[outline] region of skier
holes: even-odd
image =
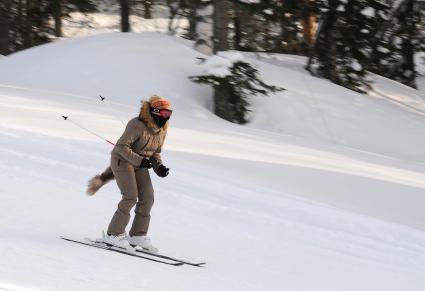
[[[150,97],[148,101],[143,101],[138,117],[131,119],[128,123],[124,132],[114,147],[111,154],[111,164],[103,173],[95,176],[88,183],[87,194],[94,195],[98,189],[111,180],[115,178],[122,195],[121,199],[109,225],[107,233],[102,236],[105,243],[128,249],[130,245],[141,247],[150,252],[157,253],[158,249],[153,246],[147,234],[150,221],[150,212],[154,202],[154,192],[149,173],[151,167],[159,177],[166,177],[169,173],[169,169],[163,165],[160,154],[168,128],[168,121],[172,113],[170,102],[164,98],[156,95]],[[135,216],[128,236],[125,229],[130,219],[130,211],[135,206]]]

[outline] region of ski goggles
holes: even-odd
[[[151,108],[152,112],[158,115],[159,115],[164,118],[169,118],[172,114],[172,110],[167,109],[163,109]]]

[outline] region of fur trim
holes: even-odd
[[[104,183],[100,177],[100,175],[96,175],[96,176],[89,180],[88,183],[87,187],[86,192],[87,195],[92,196],[104,185]]]
[[[86,192],[87,195],[92,196],[104,185],[115,178],[112,171],[110,167],[109,167],[105,169],[105,171],[101,174],[99,174],[89,180],[88,183],[87,187]]]
[[[142,105],[140,110],[139,117],[145,124],[146,126],[155,132],[161,131],[165,131],[169,128],[168,127],[169,122],[167,121],[163,127],[161,128],[158,127],[155,123],[151,115],[150,110],[150,105],[148,101],[143,101]]]

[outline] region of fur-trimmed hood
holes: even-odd
[[[139,117],[145,124],[148,128],[155,132],[162,131],[167,131],[169,125],[169,121],[167,121],[163,127],[159,128],[155,123],[151,115],[150,110],[150,105],[148,101],[142,101],[142,104],[140,110]]]

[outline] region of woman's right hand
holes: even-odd
[[[139,167],[140,168],[145,168],[149,169],[152,168],[153,165],[152,164],[150,160],[146,158],[143,158],[143,159]]]

